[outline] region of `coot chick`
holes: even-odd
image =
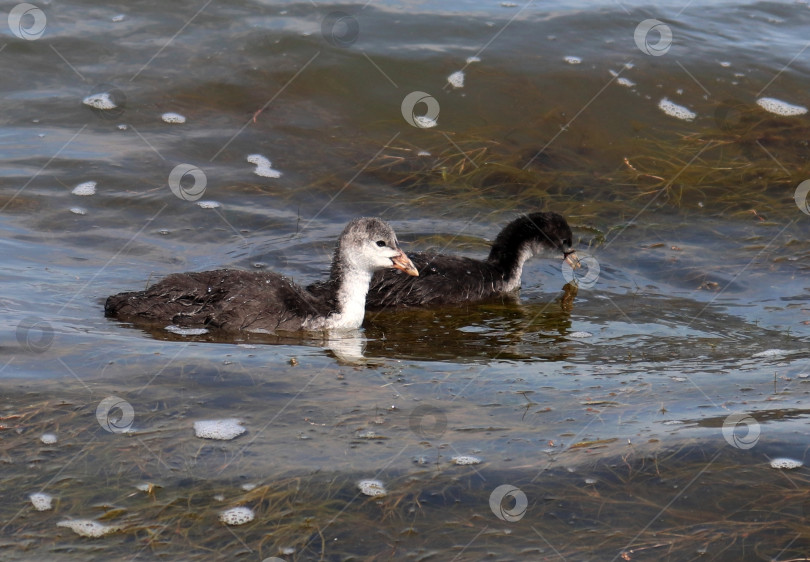
[[[252,272],[225,269],[213,271],[172,274],[145,291],[124,293],[110,296],[105,303],[105,315],[127,321],[172,324],[182,327],[210,327],[229,332],[245,331],[264,333],[304,330],[314,331],[358,329],[363,321],[366,296],[373,273],[384,268],[396,268],[408,275],[419,275],[414,265],[399,247],[395,233],[388,224],[378,218],[362,218],[351,221],[340,235],[332,262],[330,277],[316,295],[294,284],[287,278],[273,272]]]
[[[453,304],[484,300],[515,291],[520,288],[523,265],[532,256],[551,250],[575,268],[579,266],[578,259],[572,247],[572,232],[567,222],[561,215],[551,212],[536,212],[516,218],[500,232],[493,243],[488,257],[484,260],[432,253],[414,253],[409,256],[419,272],[418,278],[411,279],[394,271],[380,271],[374,274],[366,302],[367,308],[374,309],[389,307],[408,307]]]

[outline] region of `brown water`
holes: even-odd
[[[355,559],[789,560],[809,556],[807,468],[778,472],[767,465],[773,457],[807,458],[810,217],[801,210],[801,182],[809,178],[807,115],[777,116],[755,103],[769,97],[807,108],[810,9],[804,2],[688,3],[672,5],[573,2],[506,5],[496,2],[347,4],[216,2],[161,4],[46,3],[20,20],[28,39],[7,31],[0,41],[4,111],[0,115],[1,338],[0,343],[0,461],[3,465],[0,558],[27,559]],[[368,314],[363,331],[340,336],[260,337],[179,336],[158,328],[150,332],[103,318],[103,298],[142,287],[171,272],[224,267],[279,270],[306,284],[325,276],[335,238],[350,218],[370,214],[391,221],[407,251],[427,248],[482,257],[498,230],[519,212],[554,209],[570,219],[581,254],[594,257],[573,290],[556,260],[533,260],[525,268],[520,302]],[[194,420],[240,418],[247,433],[228,443],[194,438]],[[525,515],[506,521],[488,503],[500,484],[516,487],[528,498]],[[438,126],[412,127],[402,101],[418,90],[434,97]],[[103,539],[85,539],[55,524],[66,519],[95,519],[121,528]],[[653,30],[646,45],[669,47],[660,57],[644,53],[633,37],[649,18],[667,25],[673,41]],[[257,518],[243,527],[225,527],[218,512],[235,504],[252,507]],[[359,495],[356,482],[378,477],[390,492],[383,500]],[[257,176],[247,158],[255,153],[268,158],[281,177]],[[663,97],[696,113],[690,122],[669,116],[657,106]],[[34,512],[27,495],[41,490],[56,497],[53,511]],[[93,110],[81,100],[104,92],[117,108]],[[70,192],[88,180],[96,182],[95,194],[81,197]],[[471,468],[451,464],[461,454],[482,460]],[[160,120],[167,111],[187,117],[182,125]],[[447,76],[464,71],[464,87],[452,87]],[[179,164],[198,176],[169,177]],[[134,488],[141,482],[161,486],[146,494]],[[41,443],[43,433],[56,433],[56,444]],[[130,430],[109,432],[110,419]]]

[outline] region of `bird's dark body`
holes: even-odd
[[[419,272],[420,283],[410,283],[402,276],[395,274],[387,275],[382,272],[375,272],[365,306],[371,309],[399,306],[438,306],[485,300],[503,295],[506,278],[506,273],[497,264],[465,257],[451,256],[432,253],[414,253],[409,256]]]
[[[171,274],[145,291],[123,293],[108,297],[105,306],[106,315],[127,321],[157,323],[170,323],[183,327],[208,327],[228,331],[295,331],[300,329],[307,318],[317,315],[325,316],[335,310],[331,304],[296,285],[286,278],[275,273],[221,269],[212,271]]]
[[[538,212],[519,217],[507,224],[494,240],[488,257],[484,260],[429,252],[408,254],[419,272],[419,277],[411,277],[392,270],[375,271],[366,299],[366,309],[378,309],[392,307],[418,307],[448,305],[488,300],[517,294],[520,284],[523,264],[532,255],[549,250],[563,257],[573,254],[570,227],[561,215],[551,212]],[[327,288],[323,282],[308,286],[307,290],[319,295],[326,294]]]
[[[254,332],[352,330],[360,328],[364,316],[366,295],[373,272],[386,268],[399,268],[413,275],[417,274],[415,267],[398,247],[395,233],[386,222],[376,218],[359,218],[350,222],[339,237],[328,281],[323,284],[324,290],[317,295],[293,283],[284,276],[270,272],[253,272],[223,269],[213,271],[172,274],[145,291],[116,294],[108,298],[105,305],[105,315],[134,323],[167,324],[193,328],[203,327],[232,332]]]

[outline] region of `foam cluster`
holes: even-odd
[[[230,508],[220,513],[220,521],[228,525],[236,526],[245,524],[254,520],[255,514],[253,510],[247,507],[242,506],[240,507]]]
[[[384,496],[388,493],[384,485],[380,480],[363,480],[358,483],[358,488],[360,489],[361,493],[367,496],[376,497]]]
[[[102,110],[110,110],[115,109],[118,107],[112,99],[108,92],[93,94],[84,98],[82,103],[92,108]]]
[[[257,165],[253,172],[261,177],[276,178],[281,177],[281,172],[272,168],[272,164],[269,159],[259,154],[252,154],[247,157],[247,162]]]
[[[80,196],[90,196],[96,194],[96,187],[97,183],[94,181],[89,181],[78,184],[72,191],[72,194]]]
[[[687,121],[691,121],[696,118],[697,114],[685,107],[674,103],[666,98],[664,98],[659,102],[658,106],[664,113],[672,117]]]
[[[771,460],[770,465],[773,469],[792,470],[803,466],[803,462],[795,459],[787,458],[783,457],[781,458],[776,458]]]
[[[456,71],[451,74],[447,77],[447,81],[455,88],[462,88],[464,85],[465,75],[463,71]]]
[[[760,107],[769,112],[782,116],[794,116],[806,114],[809,110],[805,107],[791,104],[775,98],[766,98],[759,98],[756,102]]]
[[[33,506],[37,511],[44,511],[51,510],[52,506],[53,498],[49,494],[43,493],[34,493],[29,496]]]
[[[474,456],[468,455],[461,455],[459,456],[455,456],[451,458],[452,464],[461,465],[472,465],[479,464],[483,461],[479,458]]]
[[[70,529],[80,536],[91,538],[98,538],[119,530],[119,527],[105,525],[92,520],[87,520],[80,519],[76,520],[68,520],[57,522],[57,527],[65,527]]]
[[[752,358],[763,358],[780,357],[787,353],[785,350],[771,348],[754,354],[753,353]]]
[[[182,124],[186,122],[186,117],[180,114],[172,112],[167,112],[162,115],[161,118],[164,122],[171,124]]]
[[[196,421],[194,424],[195,435],[199,438],[221,440],[231,440],[245,432],[246,428],[241,425],[241,420],[233,418],[228,419]]]

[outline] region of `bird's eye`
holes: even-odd
[[[382,240],[378,240],[376,243],[376,244],[378,247],[382,247],[386,246],[386,242]]]

